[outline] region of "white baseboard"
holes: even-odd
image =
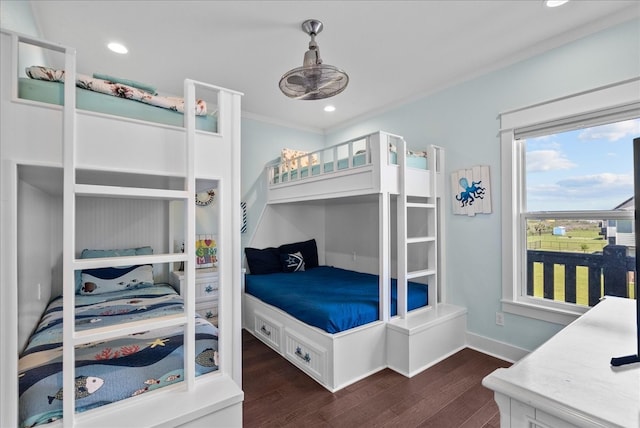
[[[531,352],[530,351],[513,345],[502,342],[467,331],[466,334],[466,339],[467,347],[512,363],[519,360]]]

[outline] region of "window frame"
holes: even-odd
[[[499,115],[500,123],[501,164],[502,174],[501,186],[502,244],[502,311],[558,324],[567,325],[590,308],[570,303],[558,302],[522,295],[523,285],[526,281],[526,219],[544,217],[545,213],[528,213],[524,210],[526,194],[524,173],[525,161],[524,144],[517,142],[524,137],[533,137],[640,117],[640,77],[639,77],[522,108],[504,112]],[[548,213],[550,217],[616,219],[627,218],[624,214],[607,211],[565,211]]]

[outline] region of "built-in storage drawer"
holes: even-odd
[[[196,312],[201,316],[217,326],[218,320],[218,308],[219,284],[217,268],[210,268],[206,269],[196,269],[195,286]],[[183,271],[173,271],[170,277],[171,284],[182,294],[184,293],[185,281],[185,276]]]
[[[317,345],[313,344],[309,341],[298,336],[287,329],[285,332],[285,357],[303,370],[323,383],[327,382],[326,378],[327,368],[327,353],[325,349]]]
[[[196,281],[196,299],[207,299],[209,298],[218,300],[218,279],[216,275],[215,277],[201,278],[203,279],[198,278]]]
[[[259,313],[255,314],[254,330],[259,338],[279,352],[281,351],[282,325]]]
[[[217,326],[218,308],[217,301],[210,301],[208,302],[196,303],[196,312],[202,317],[209,321],[213,324]]]

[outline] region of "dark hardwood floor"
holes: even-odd
[[[243,329],[243,388],[245,395],[243,410],[244,427],[404,427],[446,427],[483,428],[499,427],[499,416],[492,392],[481,385],[481,380],[496,368],[511,366],[506,362],[467,348],[409,379],[388,368],[332,394],[264,344]]]

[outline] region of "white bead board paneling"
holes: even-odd
[[[492,212],[491,203],[491,196],[490,173],[489,166],[483,165],[478,165],[470,168],[455,171],[451,174],[452,204],[452,209],[454,214],[473,216],[480,213],[489,214]]]
[[[168,202],[155,200],[145,200],[83,197],[78,199],[76,204],[77,212],[76,247],[78,255],[84,248],[97,249],[113,249],[151,246],[155,254],[168,252]],[[161,266],[154,266],[154,276],[157,281],[168,282],[168,270]]]

